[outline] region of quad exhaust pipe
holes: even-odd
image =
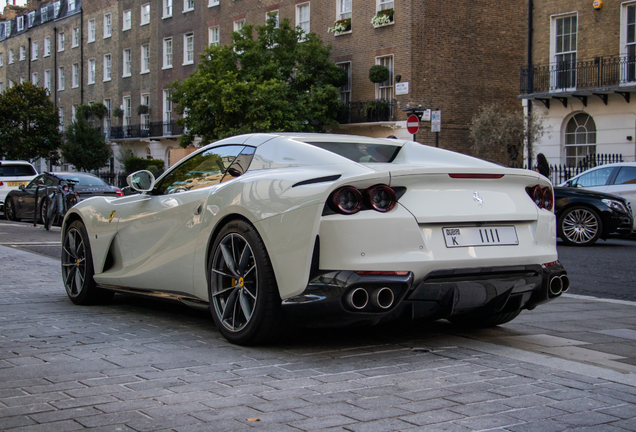
[[[386,287],[374,289],[370,295],[368,290],[364,288],[359,287],[350,291],[345,297],[345,303],[350,307],[357,310],[362,310],[370,303],[376,309],[385,310],[390,308],[394,303],[395,299],[393,291],[390,288]]]
[[[557,296],[568,291],[570,286],[569,278],[565,275],[558,276],[554,276],[549,282],[549,291],[552,296]]]

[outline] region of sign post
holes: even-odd
[[[431,131],[436,133],[436,147],[439,147],[439,133],[441,130],[441,112],[440,110],[436,110],[431,112]]]
[[[413,141],[416,141],[416,133],[418,132],[420,124],[420,120],[418,116],[414,114],[413,114],[408,117],[407,122],[407,129],[409,133],[413,135]]]

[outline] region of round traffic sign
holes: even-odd
[[[419,120],[418,116],[417,116],[413,114],[408,117],[407,122],[407,129],[410,134],[415,134],[418,132],[420,124],[420,120]]]

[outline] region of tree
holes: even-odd
[[[211,46],[206,49],[196,71],[182,82],[173,83],[171,92],[176,112],[185,117],[177,122],[185,128],[180,144],[186,148],[198,135],[205,143],[241,133],[291,131],[318,132],[325,125],[335,125],[340,106],[338,88],[346,83],[347,77],[345,71],[329,61],[331,46],[325,46],[315,33],[304,34],[299,28],[293,28],[288,20],[283,20],[276,29],[274,19],[269,19],[266,25],[256,27],[257,39],[253,37],[254,27],[248,24],[239,32],[234,32],[232,45],[226,46]]]
[[[55,164],[59,158],[58,150],[62,142],[62,136],[59,130],[59,116],[56,108],[44,88],[38,87],[27,81],[22,84],[17,85],[0,95],[0,157],[11,159],[32,160],[38,158],[47,158]]]
[[[473,152],[475,156],[485,159],[498,160],[512,166],[521,167],[523,160],[524,143],[528,139],[533,142],[541,138],[544,133],[543,118],[534,116],[526,118],[521,111],[505,111],[495,104],[482,106],[472,119],[470,129],[470,136],[473,142]]]
[[[111,155],[111,151],[105,142],[104,136],[100,130],[94,127],[92,120],[96,114],[100,118],[104,115],[99,103],[91,105],[78,105],[75,118],[73,122],[68,128],[66,134],[66,141],[61,147],[61,151],[62,155],[67,162],[73,165],[78,169],[86,171],[96,170],[106,165]]]

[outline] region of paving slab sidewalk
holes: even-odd
[[[523,314],[507,326],[484,330],[459,329],[444,322],[332,330],[297,330],[291,338],[275,346],[249,348],[230,345],[218,333],[209,314],[177,305],[118,295],[108,306],[76,307],[67,298],[61,282],[59,261],[0,245],[0,430],[33,430],[208,431],[239,430],[307,431],[498,430],[512,431],[553,430],[636,430],[636,383],[634,341],[636,330],[635,304],[627,302],[609,302],[570,296]]]

